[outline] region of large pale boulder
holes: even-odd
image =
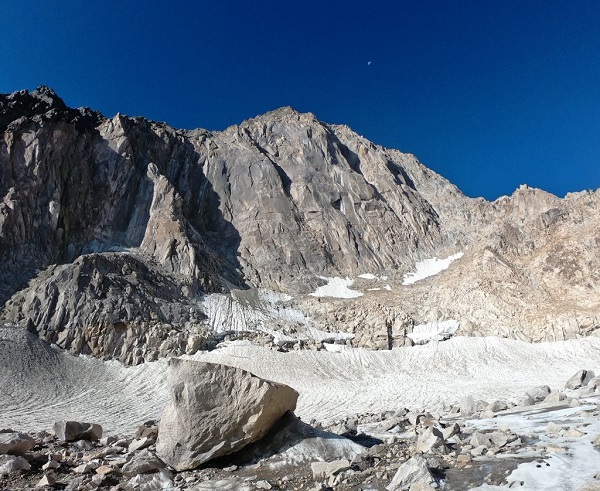
[[[260,439],[286,412],[295,410],[298,393],[290,387],[262,379],[242,369],[215,364],[176,359],[171,359],[170,364],[171,403],[166,407],[161,416],[156,450],[159,457],[178,471],[192,469],[209,460],[237,451],[249,443]]]

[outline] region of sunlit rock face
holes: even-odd
[[[309,332],[342,331],[347,344],[385,349],[410,343],[413,326],[454,321],[459,325],[454,334],[493,334],[535,341],[576,337],[593,333],[599,325],[600,247],[597,193],[583,192],[561,199],[539,190],[521,187],[512,195],[492,202],[465,197],[456,187],[421,164],[414,156],[377,146],[343,126],[326,124],[290,108],[282,108],[218,132],[177,130],[164,124],[118,114],[110,119],[88,109],[71,109],[47,86],[0,96],[0,298],[3,316],[39,334],[42,339],[73,351],[135,363],[172,354],[190,353],[215,343],[215,319],[221,318],[242,329],[272,333],[281,328],[293,341],[300,324]],[[258,288],[289,295],[286,305],[249,302],[250,295],[238,295],[222,303],[228,311],[219,316],[207,310],[207,295],[246,291]],[[358,293],[343,297],[309,295],[337,277]],[[437,257],[447,268],[417,277],[419,265]],[[284,307],[295,315],[276,315]],[[404,285],[406,276],[418,279]]]

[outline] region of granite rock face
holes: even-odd
[[[313,115],[282,108],[219,132],[178,130],[161,123],[120,115],[108,118],[88,109],[71,109],[49,88],[41,87],[32,92],[22,91],[0,97],[0,316],[35,332],[44,340],[69,350],[133,364],[171,354],[189,353],[214,343],[205,295],[261,288],[289,294],[317,329],[351,332],[354,345],[383,349],[412,344],[408,336],[418,324],[457,319],[460,335],[497,335],[534,341],[572,338],[595,333],[600,325],[599,289],[600,272],[600,195],[585,191],[562,198],[523,185],[513,195],[490,202],[466,197],[453,185],[421,164],[414,156],[375,145],[344,126],[321,123]],[[385,275],[388,285],[363,285],[361,298],[338,301],[305,296],[332,276],[356,278],[365,273]],[[401,280],[419,261],[433,257],[444,258],[462,251],[465,255],[444,273],[406,287]]]

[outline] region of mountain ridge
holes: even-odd
[[[321,329],[350,332],[362,345],[385,348],[409,342],[407,336],[416,324],[454,318],[462,324],[458,334],[494,334],[540,341],[552,336],[562,339],[596,331],[600,317],[594,300],[599,288],[596,224],[599,201],[598,192],[580,192],[562,198],[523,185],[511,195],[493,201],[465,196],[456,186],[421,164],[415,156],[376,145],[344,126],[322,123],[313,115],[284,107],[216,132],[200,129],[179,131],[166,124],[117,114],[110,119],[88,109],[69,109],[50,88],[0,95],[0,122],[4,132],[0,148],[0,295],[3,317],[18,322],[49,342],[71,350],[137,363],[171,353],[190,352],[212,342],[203,297],[240,290],[267,289],[293,296],[296,306]],[[387,275],[393,292],[373,291],[356,300],[317,299],[306,296],[332,276],[357,278],[362,274]],[[444,258],[462,252],[466,254],[447,271],[410,287],[402,287],[402,279],[420,261],[434,257]]]

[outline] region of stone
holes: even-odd
[[[499,431],[495,431],[488,435],[493,445],[498,448],[502,448],[503,447],[508,443],[509,439],[507,435],[503,432]]]
[[[518,406],[529,406],[534,405],[536,401],[531,397],[531,396],[527,395],[525,397],[518,402]]]
[[[417,442],[417,450],[422,453],[426,453],[430,451],[434,448],[436,448],[444,444],[443,436],[441,430],[434,428],[429,428],[419,435]]]
[[[551,392],[550,386],[539,386],[534,388],[533,388],[526,392],[526,395],[530,397],[534,402],[540,402],[544,400]]]
[[[89,473],[96,470],[100,465],[98,461],[91,461],[89,462],[80,464],[74,468],[73,467],[73,472],[80,474],[84,474]]]
[[[264,480],[260,480],[255,483],[256,489],[260,489],[269,490],[273,488],[273,487],[268,481]]]
[[[460,398],[460,414],[465,417],[470,416],[476,413],[476,406],[473,397],[471,395]]]
[[[102,465],[95,469],[96,474],[105,475],[107,475],[115,472],[115,470],[112,466],[108,465]]]
[[[479,431],[475,431],[472,435],[469,442],[473,447],[477,447],[482,446],[487,448],[493,446],[489,435]]]
[[[176,489],[173,482],[172,477],[166,469],[161,469],[157,472],[142,474],[138,474],[127,481],[128,488],[123,489],[146,490],[169,490]],[[217,486],[215,490],[220,489]]]
[[[345,459],[341,459],[330,462],[321,462],[319,461],[311,463],[311,468],[314,479],[324,480],[328,478],[346,470],[350,468],[351,466],[349,461]]]
[[[102,427],[98,424],[75,422],[77,421],[56,421],[53,426],[53,430],[59,440],[70,442],[80,440],[99,441],[102,436]]]
[[[49,474],[45,474],[36,485],[36,487],[52,487],[56,484],[56,480],[53,476]]]
[[[0,456],[0,475],[9,474],[21,470],[30,470],[31,466],[28,461],[21,456]]]
[[[148,450],[145,449],[134,455],[132,459],[120,468],[123,475],[127,477],[132,477],[141,474],[150,473],[162,469],[166,467],[165,463],[156,455]]]
[[[566,438],[579,438],[585,435],[585,433],[575,428],[571,428],[571,429],[565,431],[563,435]]]
[[[60,463],[54,460],[49,460],[49,461],[45,463],[42,467],[42,470],[50,470],[57,469],[60,465]]]
[[[565,385],[565,389],[575,389],[586,386],[590,380],[594,378],[595,376],[594,372],[590,370],[579,370],[569,379]]]
[[[161,415],[156,451],[160,458],[178,471],[192,469],[209,460],[234,452],[259,439],[286,413],[295,409],[298,393],[290,387],[265,380],[241,369],[221,365],[177,359],[169,361],[169,376],[172,399]]]
[[[401,465],[396,472],[390,483],[386,488],[389,491],[401,491],[407,489],[416,484],[425,485],[430,485],[436,482],[428,468],[426,459],[419,455],[415,455]]]
[[[588,383],[587,386],[592,389],[596,390],[596,389],[600,388],[600,376],[596,376],[592,378],[591,378]]]
[[[485,409],[486,411],[490,411],[494,413],[508,409],[508,405],[504,402],[498,401],[494,401],[488,405]]]
[[[128,452],[134,452],[148,447],[152,445],[156,442],[156,437],[151,437],[146,436],[134,440],[129,444],[128,448]]]
[[[566,400],[566,395],[562,392],[557,391],[550,393],[544,400],[544,402],[551,404],[558,404]]]
[[[36,445],[36,441],[26,433],[10,432],[0,432],[0,454],[6,454],[21,455],[23,454]]]
[[[563,428],[559,425],[553,422],[549,422],[546,426],[545,430],[547,434],[558,434]]]

